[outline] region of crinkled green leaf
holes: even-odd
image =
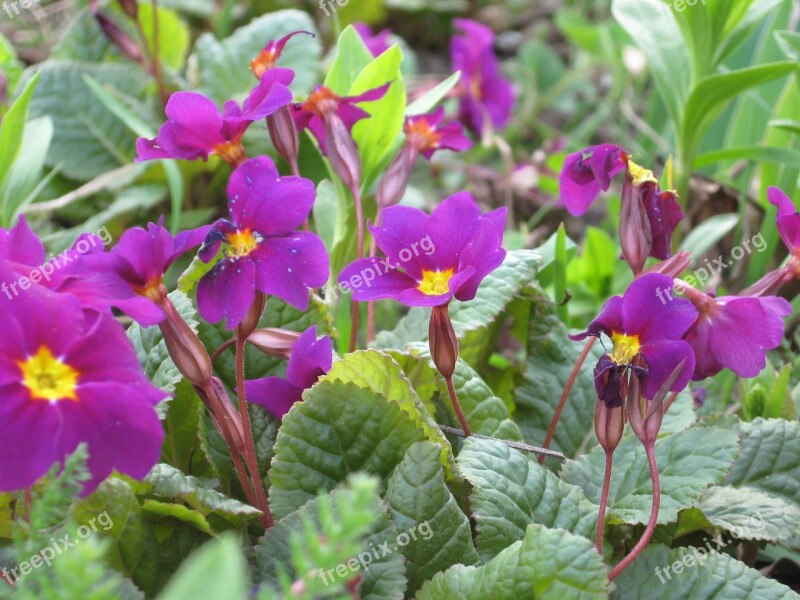
[[[478,563],[478,555],[473,545],[469,519],[461,510],[446,485],[440,459],[441,447],[433,442],[421,442],[410,447],[403,460],[390,477],[384,499],[400,532],[413,532],[413,537],[408,533],[409,543],[400,549],[407,562],[408,593],[412,593],[438,572],[460,563],[469,565]]]
[[[662,545],[655,545],[648,548],[627,568],[615,580],[616,587],[611,597],[616,600],[673,600],[680,598],[695,600],[795,600],[799,597],[787,587],[762,575],[758,571],[727,555],[714,551],[704,554],[708,550],[697,548],[697,555],[689,548],[671,549]],[[674,565],[679,565],[679,573],[674,571]],[[702,565],[698,564],[698,555]]]
[[[424,585],[416,597],[417,600],[438,600],[456,598],[463,600],[509,600],[530,599],[585,600],[606,598],[607,570],[591,541],[560,529],[548,529],[536,523],[528,527],[523,540],[514,543],[485,565],[478,567],[455,566],[435,576],[433,580]]]
[[[588,538],[594,537],[598,507],[587,500],[580,488],[563,482],[546,468],[538,464],[536,456],[511,448],[499,441],[479,439],[467,439],[457,459],[460,470],[472,486],[470,502],[478,533],[477,542],[481,558],[485,561],[497,555],[510,544],[523,538],[530,522],[565,529]]]
[[[352,473],[363,471],[386,478],[400,462],[411,443],[425,440],[425,433],[398,404],[371,390],[359,387],[355,384],[323,381],[304,393],[304,401],[294,405],[284,418],[274,446],[275,455],[270,472],[271,485],[270,494],[271,509],[276,518],[280,518],[299,508],[322,490],[330,490]]]
[[[723,480],[736,456],[738,447],[736,434],[730,430],[717,427],[694,427],[660,438],[656,443],[656,457],[660,475],[661,503],[657,523],[668,523],[676,521],[680,510],[693,506],[707,487]],[[650,513],[652,498],[652,487],[647,460],[641,442],[630,433],[625,435],[614,453],[613,468],[608,501],[608,515],[627,523],[647,523]],[[564,481],[581,487],[590,501],[599,504],[605,460],[605,452],[598,446],[589,453],[565,464],[562,473]]]
[[[194,527],[200,531],[210,536],[214,536],[210,525],[203,514],[182,504],[161,502],[150,499],[145,499],[142,508],[143,511],[159,517],[168,517],[177,519]]]

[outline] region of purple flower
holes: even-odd
[[[123,234],[111,252],[87,257],[83,263],[82,276],[63,286],[62,290],[80,296],[85,305],[98,309],[102,309],[113,306],[121,310],[145,327],[160,323],[166,317],[159,306],[166,298],[167,291],[163,284],[163,276],[176,260],[202,243],[211,227],[207,226],[181,232],[174,237],[163,225],[163,217],[158,224],[149,223],[146,230],[140,227],[131,228]]]
[[[206,321],[217,322],[226,317],[228,329],[232,329],[243,320],[254,301],[256,291],[279,297],[300,310],[306,310],[309,300],[309,288],[321,286],[327,281],[329,268],[328,257],[322,241],[313,233],[296,230],[308,216],[315,198],[314,184],[306,179],[293,176],[281,177],[272,161],[266,155],[247,160],[232,173],[228,185],[230,220],[222,219],[213,224],[199,253],[202,260],[209,263],[223,245],[225,255],[199,283],[197,297],[199,311]]]
[[[24,215],[20,215],[17,224],[10,230],[0,228],[0,259],[14,263],[20,266],[31,267],[37,267],[43,264],[46,258],[46,251],[41,241],[30,227]]]
[[[693,380],[701,380],[719,373],[723,368],[727,368],[741,377],[755,377],[766,367],[766,351],[779,347],[784,334],[783,318],[791,314],[791,304],[784,299],[776,296],[756,297],[741,297],[729,296],[713,298],[687,285],[680,286],[700,314],[697,320],[685,338],[693,348],[696,359],[696,363]]]
[[[454,23],[465,35],[456,35],[451,39],[450,50],[454,70],[461,71],[460,90],[461,95],[460,108],[460,121],[479,136],[489,127],[502,130],[509,121],[514,102],[514,95],[511,83],[501,75],[497,59],[493,51],[494,34],[488,27],[472,20],[464,19],[455,19]]]
[[[151,385],[142,373],[134,350],[124,331],[111,315],[84,311],[76,298],[35,287],[28,291],[24,301],[0,298],[0,328],[4,333],[0,356],[0,440],[4,454],[0,467],[0,491],[11,491],[30,487],[57,461],[61,462],[83,442],[88,445],[90,478],[82,493],[87,494],[115,470],[134,478],[143,478],[159,460],[164,433],[154,407],[167,395]]]
[[[143,137],[137,140],[137,161],[168,158],[194,160],[199,159],[206,160],[210,154],[216,154],[231,165],[239,165],[245,157],[241,141],[246,130],[252,122],[265,118],[292,101],[292,94],[287,87],[295,76],[292,70],[275,68],[267,72],[240,107],[234,100],[226,102],[220,115],[214,102],[201,94],[193,92],[177,92],[170,97],[165,109],[168,120],[162,125],[156,138],[149,140]]]
[[[363,102],[371,102],[381,99],[386,93],[392,82],[388,82],[382,86],[365,92],[357,96],[341,97],[325,86],[317,86],[305,102],[294,105],[292,109],[295,122],[299,130],[308,128],[316,138],[323,154],[327,155],[326,126],[330,129],[330,121],[337,118],[343,123],[349,133],[355,123],[364,118],[368,118],[370,114],[356,105]]]
[[[627,168],[628,162],[628,153],[620,147],[610,144],[603,145],[593,146],[567,156],[564,163],[559,179],[560,197],[570,213],[575,216],[580,216],[587,212],[591,204],[599,197],[601,193],[609,189],[613,177]]]
[[[375,35],[372,29],[368,24],[361,22],[353,23],[353,26],[356,30],[367,48],[373,57],[377,57],[390,48],[391,44],[390,37],[392,33],[390,29],[385,29]]]
[[[647,274],[635,280],[628,288],[623,296],[614,296],[606,302],[597,318],[591,322],[586,332],[570,337],[577,342],[589,336],[598,336],[602,333],[612,339],[613,350],[601,357],[595,370],[595,383],[598,396],[612,407],[622,405],[621,392],[625,371],[628,367],[641,379],[643,397],[651,400],[682,361],[686,362],[670,391],[677,392],[686,386],[694,370],[695,358],[690,345],[682,339],[697,318],[697,312],[688,300],[676,298],[666,303],[659,299],[659,291],[672,290],[673,278],[660,274]]]
[[[435,151],[442,149],[448,149],[454,151],[466,151],[473,147],[472,141],[465,136],[461,125],[457,122],[442,123],[445,110],[441,107],[432,113],[407,117],[404,126],[407,143],[413,147],[427,159],[431,158]]]
[[[386,256],[385,262],[372,257],[358,260],[345,268],[338,278],[343,287],[352,288],[354,301],[364,301],[391,298],[409,306],[436,306],[446,304],[454,297],[462,301],[472,300],[482,280],[502,263],[506,253],[502,246],[506,209],[501,208],[483,216],[471,193],[461,192],[444,200],[430,216],[418,209],[404,206],[393,206],[383,210],[383,227],[369,226],[378,246]]]
[[[330,370],[332,365],[332,348],[331,339],[327,336],[316,339],[316,327],[312,326],[303,333],[292,346],[285,379],[278,377],[269,377],[246,382],[246,395],[251,402],[262,405],[276,418],[282,419],[295,403],[301,401],[303,391],[313,386],[319,378]]]
[[[777,225],[781,237],[789,250],[793,254],[800,254],[800,215],[789,197],[783,191],[778,188],[773,186],[768,189],[768,198],[770,202],[778,208]]]
[[[251,62],[250,67],[256,77],[260,80],[264,73],[276,67],[277,62],[287,42],[294,36],[298,34],[306,34],[315,37],[315,33],[299,30],[290,33],[276,40],[272,39]]]

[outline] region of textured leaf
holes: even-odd
[[[533,523],[527,529],[524,539],[511,545],[487,564],[479,567],[455,566],[436,576],[422,588],[416,596],[416,600],[437,600],[455,598],[466,600],[517,600],[521,599],[584,600],[606,598],[606,568],[591,542],[584,538],[559,529],[549,529]]]
[[[250,63],[270,40],[279,38],[293,31],[317,32],[314,23],[308,14],[298,10],[283,10],[263,15],[253,20],[247,25],[238,29],[221,42],[209,33],[202,34],[196,42],[194,54],[197,64],[199,90],[207,95],[220,105],[230,98],[243,98],[257,83],[249,67]],[[278,66],[292,69],[297,73],[291,89],[297,94],[301,95],[309,91],[317,79],[317,67],[322,47],[318,38],[302,35],[294,37],[285,47]]]
[[[716,427],[695,427],[659,438],[655,446],[661,484],[661,504],[657,523],[668,523],[676,521],[680,510],[693,506],[707,487],[722,481],[736,456],[738,439],[733,431]],[[646,523],[649,517],[652,499],[652,488],[647,460],[641,442],[631,434],[625,435],[615,452],[608,504],[608,514],[626,523]],[[590,501],[599,504],[605,460],[604,451],[598,446],[588,454],[565,464],[562,474],[564,481],[581,487]]]
[[[149,499],[145,499],[142,508],[143,511],[159,517],[168,517],[177,519],[194,527],[200,531],[210,536],[213,536],[212,528],[202,513],[192,509],[182,504],[170,503],[161,502]]]
[[[53,120],[54,134],[47,160],[49,166],[61,165],[62,174],[80,180],[88,180],[119,167],[130,163],[134,155],[135,137],[125,124],[98,101],[84,79],[86,75],[103,85],[109,86],[123,96],[128,96],[138,101],[143,100],[148,80],[144,72],[134,66],[127,66],[123,69],[113,64],[87,64],[57,61],[48,61],[37,68],[40,74],[40,80],[31,102],[30,111],[31,118],[48,116]]]
[[[159,58],[163,66],[176,70],[183,66],[189,49],[190,37],[189,28],[173,10],[160,6],[158,6],[158,42]],[[150,55],[153,55],[154,45],[153,12],[152,5],[147,3],[141,3],[138,10],[138,15]]]
[[[370,390],[355,385],[323,381],[304,393],[304,401],[296,404],[284,418],[274,448],[275,455],[270,473],[271,482],[270,503],[274,516],[280,518],[299,508],[322,490],[330,490],[352,473],[363,471],[386,478],[400,462],[409,446],[415,442],[425,440],[425,434],[399,405]]]
[[[435,574],[457,563],[470,565],[478,562],[478,555],[473,545],[469,519],[460,509],[455,499],[446,486],[440,460],[441,448],[432,442],[421,442],[410,447],[403,460],[390,477],[384,499],[388,506],[398,530],[409,536],[409,543],[400,549],[407,560],[408,594],[413,593]]]
[[[615,581],[616,588],[611,597],[617,600],[637,600],[644,598],[651,600],[684,598],[694,600],[796,600],[799,596],[788,588],[772,579],[767,578],[730,556],[713,551],[705,555],[698,549],[703,566],[699,566],[697,555],[687,548],[672,549],[660,545],[647,548]],[[679,565],[679,572],[674,571],[674,565]]]
[[[550,471],[537,463],[536,456],[513,449],[498,441],[467,438],[457,460],[460,470],[472,486],[470,502],[478,533],[477,544],[482,559],[486,561],[499,554],[504,548],[523,538],[530,523],[537,523],[548,527],[565,529],[588,538],[594,538],[598,507],[587,500],[580,488],[563,482]]]

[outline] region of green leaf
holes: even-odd
[[[569,311],[567,303],[566,288],[567,268],[566,231],[562,222],[557,229],[554,268],[555,272],[554,277],[554,281],[556,308],[556,312],[562,322],[566,324],[569,323]]]
[[[34,201],[51,177],[56,174],[55,170],[43,179],[42,174],[53,134],[53,127],[52,120],[48,117],[41,117],[26,123],[24,132],[16,159],[11,166],[4,181],[0,180],[0,204],[1,208],[0,226],[9,229],[15,224],[16,217],[23,209]]]
[[[427,113],[433,110],[449,93],[459,82],[461,75],[461,71],[457,71],[446,79],[408,105],[405,112],[405,116],[413,116]]]
[[[277,39],[291,32],[300,30],[316,33],[314,22],[307,13],[297,10],[282,10],[267,14],[252,20],[249,24],[236,30],[228,37],[219,42],[211,33],[203,33],[196,41],[193,58],[197,61],[198,89],[220,105],[231,98],[244,98],[257,83],[249,67],[251,60],[257,56],[270,39]],[[317,80],[317,71],[321,50],[320,38],[302,35],[293,38],[285,47],[277,66],[294,69],[296,76],[291,89],[298,95],[306,94]]]
[[[118,49],[103,32],[89,8],[85,8],[76,14],[74,18],[63,33],[59,37],[50,54],[50,60],[69,61],[88,63],[116,62],[122,60],[122,55]]]
[[[418,429],[424,431],[426,439],[438,444],[441,463],[451,479],[455,459],[449,442],[438,427],[434,418],[422,402],[398,363],[390,355],[374,350],[366,350],[347,354],[333,364],[331,369],[322,381],[353,383],[361,388],[370,390],[397,404],[415,424]]]
[[[487,564],[479,567],[466,567],[458,565],[438,574],[420,590],[415,600],[439,600],[445,598],[459,598],[463,600],[505,600],[534,599],[585,600],[606,598],[607,570],[593,544],[584,538],[559,529],[549,529],[533,523],[528,527],[524,539],[511,545]]]
[[[664,436],[658,440],[655,447],[661,485],[661,504],[657,523],[670,523],[676,521],[680,510],[693,506],[706,488],[723,480],[737,453],[737,437],[733,431],[716,427],[694,427],[689,429]],[[609,491],[608,508],[609,515],[625,523],[647,523],[650,514],[652,495],[652,486],[646,457],[640,441],[631,434],[625,435],[614,453],[612,477]],[[581,487],[589,500],[599,505],[605,459],[605,453],[599,446],[588,454],[565,464],[562,473],[564,481]]]
[[[13,97],[17,83],[22,73],[24,68],[17,56],[15,49],[9,40],[0,33],[0,68],[5,74],[8,81],[8,88],[7,92],[9,97]]]
[[[158,39],[158,57],[162,66],[175,70],[181,69],[184,65],[189,48],[190,40],[190,34],[188,26],[183,22],[177,13],[160,5],[157,11]],[[155,36],[153,12],[153,5],[146,2],[141,2],[138,9],[138,18],[147,46],[149,55],[153,56],[155,43]]]
[[[22,92],[7,111],[0,123],[0,155],[3,159],[0,163],[0,184],[5,184],[5,180],[17,157],[21,147],[31,100],[39,80],[38,72],[26,84]]]
[[[361,471],[385,477],[400,463],[408,447],[415,442],[425,440],[425,434],[399,405],[372,391],[355,385],[323,381],[304,393],[304,401],[294,405],[284,418],[274,448],[275,455],[270,473],[271,482],[270,499],[271,509],[276,518],[280,518],[299,508],[321,490],[331,490],[350,474]]]
[[[367,48],[355,28],[349,25],[341,33],[336,44],[336,55],[324,81],[324,85],[330,88],[338,95],[347,96],[356,79],[365,67],[373,61],[373,57]]]
[[[189,525],[210,536],[214,536],[211,526],[201,512],[192,509],[182,504],[160,502],[150,499],[145,499],[142,508],[143,511],[160,518],[173,518]]]
[[[712,216],[693,228],[693,229],[686,237],[681,245],[681,249],[692,253],[697,256],[701,256],[735,227],[739,221],[739,215],[735,213],[721,214]]]
[[[209,542],[188,559],[158,597],[159,600],[184,600],[188,598],[224,598],[232,600],[247,600],[250,589],[247,572],[247,565],[239,543],[232,534]]]
[[[528,524],[535,523],[549,527],[565,529],[588,538],[593,538],[596,527],[598,507],[587,500],[580,488],[563,482],[548,469],[538,464],[536,456],[511,448],[499,441],[470,438],[466,440],[457,460],[459,467],[471,485],[470,504],[478,533],[477,544],[482,560],[488,561],[514,542],[524,538]]]
[[[788,588],[774,580],[763,576],[756,570],[725,554],[718,553],[715,549],[710,552],[705,548],[692,549],[684,548],[671,549],[662,545],[656,545],[645,549],[639,557],[615,579],[616,587],[611,597],[615,600],[637,600],[644,598],[651,600],[673,600],[677,598],[690,598],[694,600],[795,600],[798,596]],[[677,564],[679,572],[674,569]]]
[[[408,594],[413,593],[438,572],[446,569],[455,564],[477,564],[478,555],[473,545],[469,519],[460,509],[455,499],[446,486],[440,459],[441,447],[431,442],[421,442],[410,447],[403,460],[390,477],[384,499],[389,507],[393,519],[399,531],[414,533],[413,537],[407,533],[410,542],[400,549],[407,562]]]
[[[529,443],[537,444],[543,442],[557,404],[575,363],[585,344],[571,341],[567,336],[567,330],[557,317],[554,305],[543,292],[536,290],[532,297],[527,337],[527,362],[522,384],[517,389],[515,399],[516,408],[515,419]],[[576,379],[570,396],[565,406],[551,448],[560,450],[568,456],[575,456],[584,443],[593,436],[593,419],[596,394],[592,370],[603,351],[601,345],[596,343]]]
[[[200,415],[205,409],[199,397],[190,383],[184,379],[177,384],[174,397],[169,403],[163,423],[166,435],[162,450],[161,461],[169,464],[181,471],[201,476],[210,475],[210,466],[204,458],[199,437]]]
[[[796,61],[800,61],[800,33],[789,30],[783,30],[779,31],[775,31],[774,36],[777,43],[780,48],[789,59]]]
[[[782,165],[794,166],[800,162],[800,151],[785,148],[766,146],[748,146],[744,147],[725,148],[710,150],[696,156],[694,163],[695,167],[699,169],[713,165],[719,162],[745,160],[756,162],[767,162]],[[770,127],[783,128],[794,133],[800,133],[800,124],[795,125],[793,121],[770,121]]]
[[[740,539],[761,540],[781,544],[790,549],[800,547],[800,505],[753,489],[728,486],[714,486],[702,495],[697,505],[709,522],[716,526],[731,532],[733,536]]]
[[[113,64],[86,64],[58,61],[49,61],[37,67],[40,80],[30,105],[31,117],[49,116],[53,120],[54,134],[48,155],[47,164],[53,167],[60,164],[64,175],[81,180],[88,180],[121,166],[129,164],[134,154],[135,138],[122,121],[102,104],[98,102],[84,79],[87,75],[104,86],[113,88],[124,97],[129,97],[140,103],[144,97],[149,78],[138,68],[130,66],[123,69]]]

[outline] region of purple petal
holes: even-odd
[[[649,255],[660,260],[666,260],[672,256],[671,246],[672,236],[676,226],[683,219],[683,213],[678,203],[674,192],[660,190],[653,193],[648,193],[643,196],[643,202],[652,233],[652,243]]]
[[[768,189],[768,198],[770,202],[778,208],[777,225],[781,237],[788,248],[792,251],[800,245],[800,215],[791,199],[779,188],[773,186]]]
[[[568,336],[574,341],[581,341],[590,336],[598,336],[602,333],[610,337],[613,332],[623,332],[623,318],[622,313],[623,301],[623,297],[619,296],[613,296],[606,301],[597,317],[590,323],[586,331],[580,334]]]
[[[265,408],[276,418],[282,419],[295,403],[301,401],[303,389],[294,386],[284,379],[277,377],[269,377],[244,382],[248,400]]]
[[[303,333],[292,346],[291,353],[287,369],[287,380],[294,386],[301,389],[310,388],[321,376],[330,371],[332,364],[332,346],[330,337],[326,336],[316,339],[316,326],[312,326]]]
[[[197,291],[197,297],[198,309],[202,317],[208,322],[215,323],[225,318],[227,329],[233,329],[243,320],[255,299],[256,266],[251,256],[242,258],[228,257],[216,264],[213,269],[200,280]]]
[[[290,69],[274,68],[265,72],[259,83],[250,93],[244,101],[242,106],[243,116],[252,121],[260,120],[272,114],[280,108],[291,103],[293,96],[287,86],[291,83],[294,77],[294,72]]]
[[[652,399],[678,366],[682,360],[686,361],[675,383],[671,386],[669,391],[676,392],[683,390],[688,383],[695,369],[695,357],[691,347],[688,343],[682,340],[676,341],[658,341],[642,345],[640,352],[647,365],[647,372],[642,379],[642,395],[647,399]]]
[[[44,263],[47,255],[43,244],[30,227],[24,215],[20,215],[17,224],[10,230],[0,228],[0,258],[28,266],[38,266]]]
[[[415,279],[419,281],[422,277],[422,269],[437,270],[438,264],[436,254],[437,249],[433,244],[434,240],[428,236],[428,224],[429,216],[418,208],[404,206],[391,206],[383,211],[383,223],[381,227],[369,227],[371,233],[375,239],[377,245],[383,252],[389,261],[389,265],[395,267],[401,266]],[[406,261],[401,260],[400,253],[406,250],[413,252],[412,247],[415,243],[419,249],[421,240],[427,240],[432,243],[425,243],[426,248],[434,247],[432,251],[421,251],[414,260]],[[456,267],[454,263],[445,268]],[[408,256],[406,251],[403,256]]]
[[[417,281],[405,273],[397,270],[387,270],[378,259],[365,258],[352,262],[342,270],[338,278],[339,285],[352,290],[354,301],[364,301],[386,299],[393,299],[398,300],[401,294],[408,289],[415,289],[418,285]]]
[[[502,247],[502,235],[498,235],[495,219],[486,215],[482,220],[480,229],[476,235],[475,239],[466,246],[459,260],[459,273],[471,267],[474,271],[471,277],[458,287],[451,283],[450,289],[459,301],[467,301],[474,298],[481,283],[486,276],[500,266],[505,258],[507,252]],[[492,214],[497,213],[505,222],[506,207],[495,210]]]
[[[433,212],[428,220],[427,231],[437,246],[431,257],[432,262],[442,270],[455,267],[459,262],[460,255],[464,249],[472,240],[480,230],[482,219],[480,209],[470,192],[460,192],[445,199]]]
[[[609,189],[611,178],[626,168],[627,162],[627,153],[620,147],[609,144],[604,144],[587,148],[566,157],[559,179],[560,198],[572,215],[577,216],[584,214],[601,193]]]
[[[632,283],[624,294],[622,311],[623,315],[623,332],[628,335],[638,335],[642,344],[662,340],[680,340],[696,320],[698,315],[697,311],[687,299],[667,295],[667,290],[671,293],[674,285],[672,277],[654,273],[641,276]]]
[[[369,90],[368,90],[358,95],[341,98],[344,103],[353,104],[365,102],[371,102],[379,100],[383,98],[394,81],[390,81],[380,86]]]

